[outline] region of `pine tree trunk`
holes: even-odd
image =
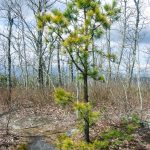
[[[88,97],[88,54],[87,56],[88,52],[88,48],[89,44],[87,41],[85,44],[85,48],[84,63],[84,71],[83,75],[84,81],[84,100],[86,104],[89,102]],[[84,128],[84,132],[85,140],[88,144],[90,142],[89,131],[89,112],[87,111],[85,115],[84,122],[85,123]],[[85,21],[87,17],[86,15],[86,11],[84,8],[84,17]],[[88,29],[85,25],[85,35],[87,35],[88,31]]]
[[[84,128],[84,132],[85,140],[86,142],[90,142],[89,131],[89,116],[88,112],[87,112],[84,119],[84,124],[85,122]],[[89,99],[88,101],[88,77],[86,73],[84,76],[84,99],[85,103],[88,103]]]

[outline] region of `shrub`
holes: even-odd
[[[0,76],[0,87],[6,87],[7,85],[7,76],[1,75]]]
[[[17,150],[27,150],[27,148],[26,144],[19,144],[17,148]]]
[[[82,141],[76,141],[71,138],[64,135],[63,135],[59,137],[57,142],[56,145],[57,149],[60,150],[96,150],[107,149],[109,146],[109,142],[107,141],[101,141],[95,140],[95,141],[91,143],[87,143],[87,142],[80,140]]]
[[[79,115],[79,118],[78,118],[81,122],[81,124],[84,119],[88,119],[89,123],[90,127],[91,126],[99,119],[100,115],[100,113],[92,110],[92,105],[90,103],[78,102],[79,103],[75,103],[74,106],[75,111],[78,111]]]
[[[68,104],[70,103],[68,102],[72,102],[73,98],[72,94],[68,92],[67,92],[62,88],[56,88],[55,93],[54,91],[54,96],[56,103],[60,105],[65,106]]]

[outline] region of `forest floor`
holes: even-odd
[[[61,108],[59,108],[55,106],[49,106],[49,105],[42,108],[34,108],[30,107],[24,108],[23,107],[17,110],[13,111],[9,114],[5,115],[0,118],[0,150],[4,150],[7,146],[14,150],[18,148],[16,148],[19,143],[28,143],[33,139],[37,137],[42,137],[46,141],[49,143],[54,143],[59,135],[63,133],[66,133],[71,130],[76,129],[76,114],[66,110],[66,111]],[[138,129],[134,134],[134,140],[130,141],[131,142],[126,141],[123,146],[122,146],[117,149],[130,150],[150,150],[150,129],[142,128],[138,128]],[[91,129],[91,137],[95,137],[111,125],[108,120],[103,119],[99,119],[101,120]],[[8,119],[9,121],[9,133],[8,135],[4,134],[6,133],[6,126]],[[83,138],[81,134],[80,138]]]
[[[53,100],[52,92],[49,91],[49,89],[45,90],[43,94],[41,91],[33,90],[26,93],[24,89],[17,89],[13,90],[12,97],[12,105],[10,110],[5,102],[7,97],[6,89],[0,91],[0,150],[17,150],[17,146],[21,144],[29,144],[36,139],[42,138],[46,143],[55,144],[56,140],[58,136],[65,133],[70,134],[72,131],[77,130],[77,122],[76,113],[69,106],[65,108],[60,107],[55,104]],[[117,126],[117,128],[122,128],[119,125],[120,118],[125,114],[124,107],[124,100],[123,91],[118,91],[122,88],[116,86],[116,89],[112,88],[114,94],[108,94],[103,86],[100,86],[90,91],[90,98],[96,100],[93,103],[95,111],[100,111],[101,115],[98,122],[90,129],[90,134],[92,141],[95,137],[99,137],[103,131],[112,126]],[[116,149],[129,150],[150,150],[150,128],[145,128],[139,127],[133,135],[134,139],[131,141],[124,141],[124,144]],[[146,91],[145,96],[145,100],[143,104],[144,111],[142,119],[146,121],[150,122],[150,110],[149,91]],[[130,109],[138,115],[140,114],[139,107],[139,102],[140,101],[136,100],[136,91],[131,93],[135,93],[135,95],[132,94],[130,105]],[[83,140],[83,135],[79,133],[78,138]],[[53,150],[52,148],[47,150]],[[119,94],[115,97],[113,96]],[[8,131],[8,134],[5,133]]]

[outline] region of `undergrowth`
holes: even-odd
[[[65,134],[62,135],[58,137],[56,144],[57,149],[60,150],[102,150],[113,149],[117,149],[122,146],[123,146],[125,142],[129,142],[133,140],[134,140],[133,133],[140,127],[139,122],[139,120],[137,116],[134,115],[130,118],[132,119],[123,119],[118,126],[113,126],[101,133],[99,133],[100,135],[94,140],[89,143],[84,142],[86,141],[80,140],[78,140],[74,137],[78,134],[77,133],[71,136],[73,137],[70,137]]]

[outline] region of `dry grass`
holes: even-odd
[[[132,88],[128,91],[122,83],[119,83],[111,82],[107,87],[106,84],[102,83],[90,86],[90,98],[95,107],[96,107],[100,109],[105,110],[105,115],[109,116],[110,119],[113,119],[113,117],[120,119],[120,118],[125,116],[125,115],[134,113],[138,115],[141,113],[140,106],[141,108],[141,104],[138,87],[136,86],[132,86]],[[144,118],[148,117],[146,113],[150,110],[150,89],[145,86],[142,86],[141,88],[141,92],[143,104],[143,112]]]
[[[107,87],[106,83],[102,83],[98,82],[100,83],[94,83],[89,85],[89,98],[92,103],[96,109],[101,111],[105,116],[105,117],[110,119],[117,118],[119,119],[120,117],[124,116],[128,113],[135,113],[139,114],[140,112],[140,101],[138,88],[135,86],[132,87],[128,93],[125,87],[122,83],[111,82]],[[12,107],[22,108],[23,107],[32,107],[35,109],[43,108],[49,105],[52,106],[57,106],[54,102],[53,94],[53,90],[48,88],[45,88],[41,90],[39,89],[30,89],[26,90],[25,88],[16,87],[12,89],[12,101],[11,103]],[[143,112],[147,112],[150,108],[150,88],[149,88],[145,85],[141,87],[141,91],[143,103]],[[7,89],[0,88],[0,106],[1,106],[0,110],[1,114],[7,107],[5,101],[6,103],[7,97]],[[74,93],[75,96],[76,94],[76,89],[75,85],[71,85],[64,88],[69,91]],[[79,93],[81,101],[83,99],[82,95],[83,93],[82,86]]]

